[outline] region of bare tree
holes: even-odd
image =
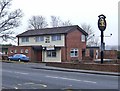
[[[54,16],[51,16],[51,26],[53,27],[66,26],[72,25],[73,24],[69,21],[71,20],[63,21],[59,18],[61,17]]]
[[[29,21],[29,28],[32,29],[37,29],[46,28],[48,25],[46,21],[45,17],[41,16],[32,16],[31,19],[29,19],[28,23]]]
[[[0,33],[1,35],[0,38],[1,36],[3,40],[6,41],[9,39],[13,39],[15,38],[10,35],[14,33],[11,29],[18,27],[20,24],[20,20],[23,15],[22,11],[20,9],[14,10],[16,11],[9,12],[10,7],[11,5],[11,1],[13,0],[0,0]]]
[[[51,25],[52,27],[56,27],[60,26],[61,21],[59,17],[55,16],[51,16]]]
[[[89,25],[85,23],[83,23],[82,25],[81,23],[81,28],[88,33],[87,40],[87,45],[92,46],[92,45],[97,46],[99,45],[99,39],[97,38],[95,38],[93,29],[92,29],[91,25]]]
[[[69,26],[73,24],[69,21],[71,20],[66,21],[62,22],[62,25],[60,26]]]

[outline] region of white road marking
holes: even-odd
[[[44,84],[40,84],[29,82],[22,84],[25,85],[39,85],[45,88],[48,86]]]
[[[13,71],[7,71],[9,70],[5,71],[6,72],[13,73]]]
[[[44,84],[43,84],[38,84],[45,88],[48,86]]]
[[[16,84],[20,86],[23,84]]]
[[[91,83],[95,83],[97,82],[91,81],[83,80],[83,82]]]
[[[73,85],[68,85],[71,86]]]
[[[46,76],[46,77],[51,78],[61,79],[66,80],[76,81],[81,82],[93,83],[97,83],[93,81],[81,80],[69,78],[59,77],[50,76]]]
[[[15,72],[13,73],[19,74],[28,75],[30,73],[19,72]]]
[[[32,85],[36,83],[28,82],[23,84],[26,85]]]
[[[5,70],[5,72],[13,73],[17,74],[28,75],[30,73],[21,72],[13,71]]]
[[[16,89],[18,89],[18,87],[13,87]]]

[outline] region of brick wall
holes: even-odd
[[[65,43],[66,41],[65,48],[62,48],[62,59],[67,61],[76,60],[81,60],[82,58],[82,49],[85,49],[86,47],[86,42],[81,42],[81,37],[82,33],[78,30],[77,29],[73,31],[68,33],[65,37]],[[78,50],[78,52],[79,56],[77,57],[70,57],[70,52],[72,48],[77,48]]]
[[[47,67],[48,66],[60,67],[65,68],[77,69],[86,70],[92,70],[99,71],[112,72],[120,72],[120,65],[118,64],[82,64],[78,63],[80,64],[76,63],[46,63]]]
[[[117,50],[105,50],[104,53],[104,59],[117,59]],[[100,53],[99,51],[99,58],[101,58]]]
[[[30,58],[30,62],[31,61],[35,60],[35,55],[33,50],[32,47],[28,46],[15,46],[13,47],[9,47],[8,50],[8,56],[11,56],[15,54],[23,54],[29,57]],[[28,50],[28,52],[24,52],[27,51]],[[16,52],[15,53],[15,51],[16,51]],[[21,51],[22,51],[22,52],[21,53]]]

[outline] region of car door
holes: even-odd
[[[19,55],[14,55],[13,59],[15,60],[19,60]]]

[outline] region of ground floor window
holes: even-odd
[[[70,54],[71,57],[78,57],[78,49],[71,49]]]
[[[57,54],[55,50],[48,50],[47,53],[47,57],[56,57],[56,53]]]

